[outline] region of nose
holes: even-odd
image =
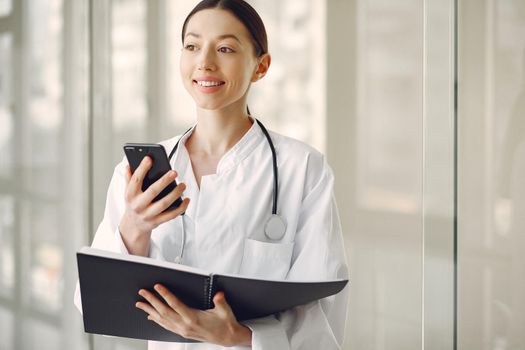
[[[199,70],[208,71],[212,71],[216,69],[215,62],[215,53],[213,49],[207,48],[202,48],[200,51],[199,59],[198,64],[198,68]]]

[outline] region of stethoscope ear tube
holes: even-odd
[[[175,153],[178,148],[180,141],[188,132],[192,130],[193,127],[191,127],[187,130],[186,130],[176,143],[169,155],[168,159],[171,163],[171,160]]]

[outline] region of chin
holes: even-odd
[[[195,102],[197,107],[201,109],[210,110],[219,110],[224,108],[231,104],[231,101],[225,101],[224,99],[214,98],[202,98],[202,96],[196,96],[194,99]]]
[[[222,104],[201,102],[198,102],[196,103],[198,108],[206,110],[218,110],[223,108],[224,107]]]

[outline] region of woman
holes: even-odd
[[[147,156],[132,175],[126,160],[117,165],[109,188],[104,218],[97,231],[93,244],[97,248],[173,261],[219,273],[235,273],[264,278],[311,280],[347,278],[347,269],[339,220],[332,194],[333,186],[332,172],[321,154],[303,143],[272,132],[268,135],[275,147],[279,186],[277,211],[283,219],[283,232],[275,238],[264,233],[272,213],[273,185],[273,159],[264,127],[248,114],[247,97],[250,85],[265,76],[271,62],[263,23],[254,9],[242,0],[206,0],[199,3],[188,16],[182,30],[183,47],[180,68],[184,85],[196,104],[197,124],[184,135],[175,137],[162,143],[168,151],[177,146],[170,163],[173,169],[145,192],[141,192],[142,181],[152,162]],[[149,342],[149,349],[217,349],[234,346],[250,346],[255,349],[336,349],[342,346],[347,299],[347,288],[337,295],[269,317],[238,323],[222,292],[214,295],[215,308],[207,311],[194,310],[186,306],[161,285],[152,286],[163,298],[158,298],[149,290],[138,291],[145,301],[136,304],[150,320],[171,331],[203,342],[192,344]],[[164,201],[152,202],[158,193],[176,178],[179,184]],[[183,194],[184,202],[177,210],[162,211]]]

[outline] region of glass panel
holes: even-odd
[[[110,2],[104,1],[93,1],[94,10],[92,35],[95,37],[92,55],[95,59],[93,63],[94,76],[92,88],[95,102],[92,123],[94,136],[93,145],[94,162],[93,169],[93,207],[94,212],[92,225],[96,228],[102,218],[108,185],[115,165],[124,158],[122,147],[126,142],[148,142],[147,138],[151,136],[151,143],[160,141],[150,129],[151,126],[148,105],[147,89],[148,53],[146,49],[147,40],[147,2],[143,0],[119,0]],[[151,104],[157,103],[156,96],[151,96]]]
[[[459,91],[460,95],[459,112],[459,254],[459,266],[458,344],[460,349],[525,349],[525,255],[523,249],[525,242],[525,145],[525,3],[521,0],[496,1],[492,0],[467,0],[460,2],[459,31]]]
[[[335,195],[342,204],[341,222],[348,234],[347,243],[352,288],[346,337],[348,349],[422,349],[422,238],[423,122],[422,118],[423,100],[423,2],[417,1],[359,0],[352,6],[335,5],[328,15],[343,20],[351,16],[349,26],[341,28],[333,23],[333,32],[328,33],[329,55],[346,55],[335,66],[329,61],[328,95],[333,94],[338,98],[328,97],[339,104],[329,107],[342,115],[333,116],[334,121],[345,127],[345,131],[332,130],[341,138],[331,146],[332,153],[341,157],[336,164],[348,174],[349,179],[338,177],[339,187]],[[349,31],[346,51],[340,48],[346,41],[342,33]]]
[[[9,15],[12,10],[12,0],[0,0],[0,17],[4,16]]]
[[[23,332],[27,335],[24,339],[23,343],[27,349],[62,349],[61,342],[61,338],[59,330],[54,326],[48,324],[44,322],[37,320],[26,320],[23,328]]]
[[[51,203],[39,203],[37,202],[32,205],[31,216],[28,221],[31,225],[30,232],[32,232],[31,253],[30,290],[31,301],[34,307],[49,312],[56,312],[61,306],[60,300],[61,294],[60,286],[62,273],[62,255],[60,243],[59,228],[57,221],[58,215],[57,207]],[[45,235],[37,234],[42,232],[42,228],[45,228]]]
[[[358,35],[358,107],[357,112],[359,121],[357,134],[359,147],[358,158],[361,166],[357,168],[358,174],[358,200],[362,207],[374,210],[383,210],[411,214],[417,213],[421,200],[421,172],[419,160],[421,159],[421,122],[419,121],[422,105],[422,29],[421,8],[416,1],[392,2],[380,0],[359,1]]]
[[[0,159],[0,333],[3,339],[0,343],[0,349],[5,350],[13,348],[14,315],[11,311],[14,293],[15,277],[14,234],[15,236],[15,204],[12,179],[13,167],[13,151],[14,121],[12,113],[12,93],[13,49],[13,37],[10,32],[0,34],[0,151],[2,155]],[[11,11],[11,1],[0,1],[0,17]],[[3,308],[6,304],[10,309]]]
[[[8,302],[10,317],[2,316],[1,335],[7,339],[12,339],[12,348],[36,348],[73,349],[85,347],[81,316],[72,303],[76,277],[73,258],[75,250],[82,245],[86,230],[84,216],[87,211],[85,166],[86,160],[87,82],[87,15],[88,3],[79,1],[40,0],[36,1],[16,1],[17,14],[10,23],[14,26],[11,37],[0,36],[0,146],[4,155],[0,158],[0,306],[4,301],[1,295],[10,289],[12,296]],[[5,319],[13,319],[17,325],[14,329]]]
[[[51,2],[36,2],[34,7],[30,7],[29,15],[31,19],[32,26],[30,26],[31,54],[29,58],[29,96],[28,113],[30,117],[31,129],[26,131],[30,141],[29,148],[28,160],[33,168],[32,174],[28,178],[28,190],[43,196],[50,197],[56,196],[59,191],[59,177],[60,139],[59,134],[61,125],[63,121],[63,83],[62,71],[64,62],[62,57],[63,45],[63,19],[61,15],[62,7],[61,0]]]
[[[454,350],[455,287],[454,261],[455,241],[454,236],[455,224],[455,113],[454,106],[455,66],[454,23],[455,19],[454,0],[425,0],[424,68],[423,143],[424,152],[423,161],[424,170],[423,191],[423,229],[422,234],[423,256],[423,341],[422,347],[426,350]]]
[[[250,2],[259,12],[265,23],[268,34],[269,48],[272,60],[270,69],[264,79],[252,85],[249,102],[253,114],[263,119],[278,132],[301,140],[313,145],[324,152],[325,147],[324,141],[325,127],[325,93],[326,59],[324,43],[326,39],[325,22],[324,18],[326,0],[296,0],[276,1],[259,0]]]
[[[63,55],[63,32],[62,1],[36,3],[34,8],[30,8],[29,15],[32,20],[30,29],[31,43],[31,55],[29,56],[31,71],[29,83],[29,112],[31,129],[25,131],[29,138],[29,153],[26,157],[32,171],[27,174],[26,190],[33,194],[33,199],[25,213],[28,217],[23,217],[31,241],[29,261],[30,271],[28,276],[30,285],[29,296],[33,306],[57,312],[61,293],[57,282],[59,269],[56,264],[61,262],[52,256],[54,251],[60,250],[59,229],[57,225],[57,214],[55,202],[64,189],[60,184],[61,160],[60,133],[63,126]]]
[[[15,266],[13,244],[14,220],[14,201],[12,197],[8,196],[0,196],[0,296],[12,296],[14,283],[14,276]]]
[[[0,306],[0,334],[2,334],[2,341],[0,341],[0,350],[10,350],[14,348],[13,339],[14,321],[12,312],[9,311]]]
[[[112,2],[112,54],[111,58],[112,66],[112,92],[114,144],[115,159],[119,161],[123,158],[122,146],[125,142],[142,141],[146,135],[147,107],[147,100],[146,65],[147,61],[146,42],[146,2],[142,0],[120,0]]]
[[[13,121],[11,106],[12,106],[12,93],[11,89],[12,79],[12,34],[0,34],[0,148],[2,151],[2,157],[0,157],[0,179],[3,177],[8,177],[12,174],[13,168],[12,159],[13,153],[12,149]]]
[[[0,35],[0,149],[2,153],[2,157],[0,157],[0,191],[5,192],[14,186],[10,185],[10,177],[13,171],[13,166],[12,141],[14,128],[11,110],[12,98],[11,85],[12,73],[12,35],[8,34]],[[4,196],[0,194],[0,295],[6,296],[12,294],[12,290],[14,283],[14,258],[13,241],[14,219],[14,206],[13,197],[9,195]]]

